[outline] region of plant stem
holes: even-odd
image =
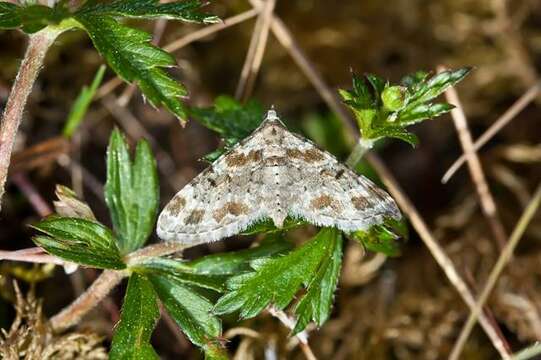
[[[358,163],[362,158],[366,152],[370,150],[373,146],[374,142],[373,140],[366,140],[361,137],[348,157],[346,163],[351,169],[355,168]]]
[[[1,209],[1,200],[3,196],[12,151],[19,126],[21,122],[24,109],[28,97],[42,65],[47,50],[61,31],[46,29],[31,35],[30,36],[26,52],[20,67],[8,99],[0,126],[0,211]]]
[[[50,319],[50,324],[54,332],[61,331],[77,323],[85,314],[96,306],[102,299],[106,297],[109,293],[128,273],[124,271],[105,270],[92,284],[86,291],[67,307]]]
[[[107,296],[111,290],[119,284],[123,278],[129,276],[129,271],[123,270],[124,271],[106,270],[92,283],[92,285],[73,302],[50,319],[50,324],[55,332],[61,331],[79,322],[81,318]],[[148,257],[163,256],[183,250],[186,246],[176,242],[162,242],[157,244],[151,245],[134,252],[126,257],[126,263],[131,263],[136,262]]]

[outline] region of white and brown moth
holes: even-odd
[[[287,216],[304,219],[318,226],[331,226],[347,232],[365,230],[374,225],[382,223],[386,217],[400,219],[401,214],[392,198],[366,178],[358,175],[327,152],[321,150],[311,142],[288,131],[274,110],[270,110],[261,125],[249,136],[223,155],[176,194],[161,213],[157,223],[157,235],[165,241],[177,241],[190,245],[212,242],[238,233],[259,220],[269,218],[280,228]]]

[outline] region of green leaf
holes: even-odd
[[[160,359],[150,343],[150,339],[153,331],[160,316],[156,295],[151,284],[145,277],[138,274],[132,274],[129,279],[128,286],[124,299],[120,322],[116,325],[109,356],[111,360],[143,360]]]
[[[418,143],[418,139],[416,135],[409,132],[401,127],[396,127],[388,126],[379,128],[371,133],[371,139],[377,139],[381,138],[386,137],[396,138],[404,141],[408,143],[412,146],[416,146]]]
[[[208,255],[189,262],[187,265],[199,273],[217,275],[231,275],[252,270],[249,264],[253,260],[264,257],[269,257],[284,253],[291,250],[292,246],[290,242],[286,241],[283,236],[275,235],[269,235],[259,246],[249,249],[232,252]]]
[[[255,128],[259,126],[264,117],[263,108],[257,101],[251,100],[243,104],[231,97],[223,95],[216,98],[213,107],[207,108],[190,108],[190,115],[196,120],[206,127],[218,133],[223,139],[225,143],[225,149],[219,149],[213,153],[207,155],[207,160],[214,160],[226,150],[232,147],[239,141],[251,134]]]
[[[204,347],[209,346],[216,343],[216,339],[221,333],[221,325],[220,320],[211,313],[213,305],[210,300],[195,291],[189,286],[184,285],[167,277],[154,275],[147,275],[153,285],[155,290],[168,312],[174,319],[192,343]]]
[[[97,222],[86,219],[62,217],[50,217],[32,226],[47,236],[39,235],[34,237],[33,241],[48,252],[63,259],[80,264],[99,268],[114,269],[123,269],[126,267],[122,260],[113,235],[109,229]]]
[[[69,12],[65,6],[65,2],[60,1],[52,8],[46,6],[35,4],[25,5],[21,6],[5,2],[0,2],[0,29],[11,29],[22,28],[23,31],[29,34],[34,33],[44,28],[49,25],[56,25],[70,16]]]
[[[425,120],[434,118],[444,114],[452,110],[454,107],[453,105],[445,103],[425,104],[420,104],[406,107],[399,115],[399,123],[404,126],[409,126],[421,122]]]
[[[285,256],[258,260],[251,263],[256,271],[231,278],[228,282],[228,287],[231,291],[219,299],[213,311],[218,314],[230,313],[240,309],[240,318],[250,318],[256,316],[272,302],[277,308],[282,309],[289,304],[302,284],[309,284],[327,252],[328,247],[336,231],[335,229],[323,228],[315,238]]]
[[[137,84],[148,101],[155,107],[164,106],[183,122],[186,118],[185,107],[179,98],[187,96],[185,88],[166,73],[163,68],[176,65],[175,58],[163,50],[151,44],[151,35],[143,31],[120,24],[113,16],[96,15],[89,11],[83,11],[76,14],[74,18],[80,23],[90,36],[96,48],[115,72],[125,81]]]
[[[156,166],[150,147],[146,141],[140,141],[137,146],[133,165],[130,159],[127,145],[119,131],[114,129],[111,136],[107,153],[107,181],[105,187],[105,199],[110,212],[114,228],[118,236],[120,250],[123,255],[139,248],[144,244],[152,231],[156,217],[159,197],[158,180]]]
[[[22,21],[19,15],[19,6],[15,4],[6,2],[0,2],[0,29],[13,29],[21,26]]]
[[[296,334],[305,329],[311,319],[320,327],[329,317],[331,311],[333,300],[333,295],[336,289],[340,272],[342,260],[342,235],[338,230],[334,230],[334,233],[329,236],[330,242],[328,252],[316,274],[308,286],[307,291],[295,308],[295,313],[297,317],[297,321],[292,334]]]
[[[129,266],[131,270],[144,274],[152,274],[170,278],[168,279],[182,284],[200,288],[209,289],[217,292],[221,292],[225,291],[225,284],[226,276],[219,274],[205,274],[200,272],[189,265],[184,261],[175,260],[161,257],[153,257]]]
[[[399,233],[405,231],[397,223],[391,224],[388,223],[383,225],[377,225],[372,227],[367,231],[357,231],[352,234],[353,239],[360,243],[368,250],[382,253],[388,256],[396,256],[400,255],[400,249],[398,241],[397,242],[398,237],[393,230],[397,229]]]
[[[445,91],[449,87],[454,85],[463,79],[472,69],[468,67],[464,67],[456,70],[448,70],[440,72],[430,79],[426,80],[426,79],[416,85],[415,93],[409,100],[410,104],[414,103],[415,104],[427,102],[434,99]]]
[[[299,226],[309,224],[305,220],[294,218],[288,216],[285,220],[283,225],[281,228],[277,228],[272,220],[267,218],[252,224],[249,228],[245,230],[240,233],[242,235],[253,235],[263,233],[267,234],[278,233],[282,233],[286,231],[290,230]]]
[[[69,116],[63,129],[63,135],[68,138],[71,138],[73,134],[82,121],[95,94],[99,85],[101,84],[106,68],[102,64],[96,73],[90,87],[84,86],[71,108]]]
[[[216,16],[198,12],[202,5],[201,1],[178,1],[166,3],[160,3],[159,0],[119,0],[108,3],[96,3],[90,2],[79,11],[79,14],[89,13],[95,16],[108,16],[151,19],[160,18],[179,20],[186,22],[205,23],[216,23],[220,19]]]

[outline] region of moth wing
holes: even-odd
[[[289,136],[297,139],[288,139],[287,144],[295,145],[285,150],[288,155],[288,168],[285,173],[291,196],[288,202],[288,213],[293,216],[303,218],[312,223],[322,226],[332,226],[347,232],[359,230],[365,230],[374,225],[383,223],[386,218],[401,219],[401,214],[394,200],[383,190],[378,187],[365,177],[357,174],[347,166],[340,163],[333,155],[320,149],[310,142],[290,133]]]
[[[262,175],[260,159],[261,153],[252,142],[248,141],[237,146],[230,152],[221,157],[177,193],[167,205],[159,216],[157,224],[157,233],[160,238],[166,241],[178,241],[187,245],[193,246],[198,244],[212,242],[238,233],[265,216],[264,211],[256,199],[261,188],[260,184]]]

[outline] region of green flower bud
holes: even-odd
[[[384,105],[387,109],[391,111],[395,111],[399,110],[404,106],[405,96],[405,88],[401,86],[391,86],[384,89],[381,96]]]

